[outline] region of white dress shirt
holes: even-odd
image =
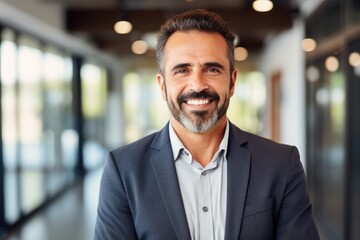
[[[190,233],[193,240],[219,240],[224,239],[225,233],[226,208],[227,192],[227,167],[226,154],[228,145],[229,131],[229,122],[227,121],[224,136],[217,151],[208,165],[204,168],[193,158],[191,154],[184,146],[176,134],[171,124],[169,124],[169,130],[170,138],[176,170],[181,192]]]

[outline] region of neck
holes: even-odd
[[[183,144],[191,153],[194,159],[198,162],[204,167],[209,163],[218,149],[224,135],[227,121],[226,116],[223,116],[216,124],[213,128],[204,133],[196,133],[188,131],[185,127],[173,118],[172,119],[172,125],[177,135]]]

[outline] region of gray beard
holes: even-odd
[[[189,131],[195,133],[204,133],[214,127],[219,120],[221,118],[224,116],[228,108],[230,101],[230,97],[226,98],[224,103],[220,108],[217,104],[215,111],[206,120],[206,113],[200,111],[192,113],[197,116],[195,116],[195,120],[192,120],[191,116],[189,116],[181,110],[180,103],[179,105],[179,109],[176,108],[176,104],[170,100],[167,95],[167,90],[165,84],[165,91],[167,103],[170,112],[175,119],[184,127]]]
[[[189,131],[195,133],[204,133],[206,132],[215,126],[219,119],[223,117],[225,114],[229,105],[230,99],[226,99],[226,100],[223,105],[219,108],[217,107],[213,113],[212,112],[211,116],[206,119],[203,118],[206,118],[205,114],[201,112],[195,112],[192,114],[196,115],[194,121],[192,118],[182,111],[178,109],[176,109],[174,102],[168,101],[168,107],[170,112],[175,119]]]
[[[218,120],[218,111],[214,111],[210,118],[209,118],[206,120],[202,120],[194,121],[192,120],[182,112],[180,112],[179,120],[178,121],[189,131],[195,133],[204,133],[211,129],[213,127],[214,127]]]

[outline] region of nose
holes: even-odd
[[[191,90],[196,92],[200,92],[208,88],[207,80],[206,79],[204,75],[203,77],[202,71],[196,71],[198,70],[194,71],[193,71],[189,79],[189,83],[190,87]]]

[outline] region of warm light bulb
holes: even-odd
[[[302,43],[302,47],[304,51],[309,52],[314,51],[317,45],[315,40],[311,38],[307,38],[303,40]]]
[[[142,40],[140,40],[133,42],[132,46],[131,47],[131,48],[133,52],[133,53],[138,54],[144,54],[148,49],[147,43],[146,42]]]
[[[254,10],[260,12],[267,12],[273,9],[273,3],[269,0],[255,0],[252,5]]]
[[[246,48],[242,47],[236,47],[234,53],[234,57],[236,61],[242,61],[246,60],[248,56],[248,52]]]
[[[131,32],[132,28],[132,24],[130,22],[126,21],[117,21],[119,22],[115,23],[114,28],[115,32],[117,32],[119,34],[126,34]]]
[[[339,62],[337,58],[333,56],[331,56],[327,58],[325,62],[325,66],[328,71],[332,72],[336,72],[339,68]]]
[[[351,66],[355,67],[359,67],[360,65],[360,54],[357,52],[352,52],[349,56],[349,62]]]

